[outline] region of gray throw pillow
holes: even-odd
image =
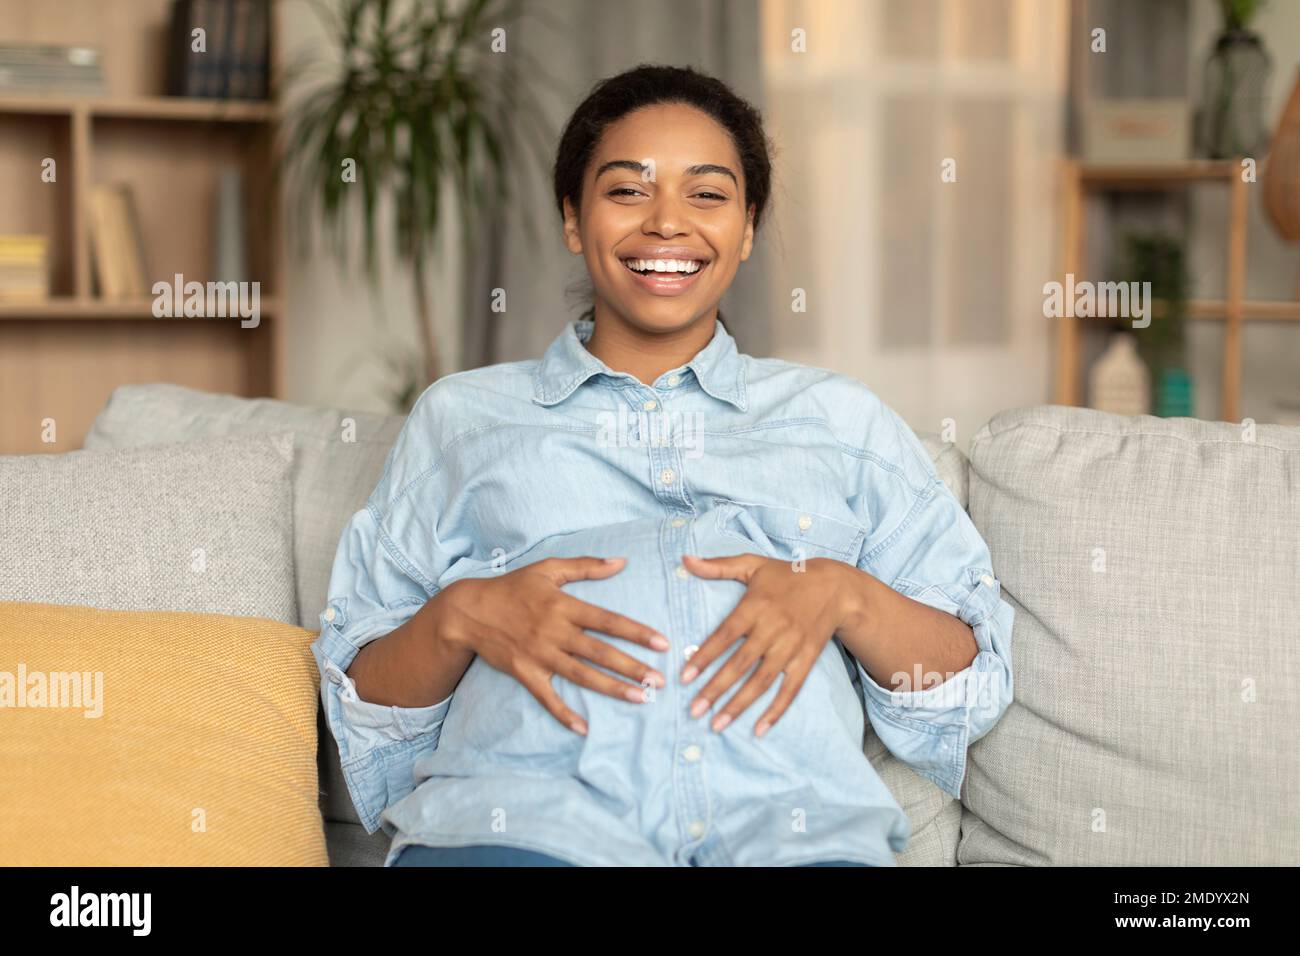
[[[184,611],[262,617],[290,623],[298,622],[292,558],[292,441],[288,435],[175,444],[116,452],[80,450],[63,454],[0,456],[0,599],[116,609]]]
[[[293,546],[300,627],[318,631],[334,557],[346,522],[362,507],[377,484],[388,452],[399,433],[404,417],[310,407],[277,400],[217,394],[168,383],[122,385],[116,388],[95,420],[85,441],[86,449],[107,450],[218,437],[290,432],[294,439],[293,486]]]
[[[1126,416],[1052,406],[1001,412],[974,437],[970,458],[969,513],[991,549],[1004,594],[1017,611],[1013,643],[1014,701],[999,723],[970,749],[958,861],[963,864],[1082,865],[1300,865],[1300,639],[1300,428]]]

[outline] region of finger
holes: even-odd
[[[649,695],[644,687],[627,683],[595,669],[573,656],[562,651],[556,651],[553,657],[548,655],[546,662],[556,675],[560,676],[574,684],[597,692],[613,698],[634,703],[644,703],[649,699]]]
[[[699,674],[704,672],[715,660],[719,658],[738,640],[746,634],[756,621],[756,607],[747,594],[737,605],[722,623],[696,651],[683,669],[680,678],[683,684],[688,684]]]
[[[761,660],[759,666],[740,689],[730,698],[722,709],[715,717],[711,726],[716,733],[722,731],[738,717],[757,699],[764,694],[781,675],[785,667],[791,663],[790,656],[781,654],[777,648],[772,648]]]
[[[796,697],[811,670],[815,658],[797,657],[786,668],[781,686],[771,705],[755,724],[754,731],[755,736],[760,737],[783,716]]]
[[[760,555],[748,554],[739,554],[734,556],[711,558],[703,558],[693,555],[683,555],[683,562],[687,569],[697,576],[710,579],[732,579],[747,583],[760,566],[767,560]]]
[[[602,640],[592,637],[581,631],[576,631],[574,638],[565,645],[565,649],[571,654],[627,677],[642,684],[647,684],[659,688],[666,687],[666,680],[658,670],[618,650]]]
[[[578,558],[548,558],[530,565],[529,568],[543,574],[557,586],[575,581],[607,578],[621,571],[626,563],[626,558],[620,557],[610,558],[580,557]]]
[[[569,596],[566,606],[569,610],[568,620],[579,626],[614,637],[628,640],[657,651],[667,650],[670,645],[666,638],[650,627],[625,616]]]
[[[563,725],[576,733],[586,736],[588,727],[584,719],[565,704],[563,700],[550,682],[550,673],[545,673],[541,667],[534,668],[530,667],[515,675],[519,681],[549,713]]]
[[[731,656],[724,665],[700,691],[692,703],[690,713],[693,718],[701,716],[726,694],[730,688],[745,676],[757,662],[768,654],[781,636],[777,628],[771,627],[759,627],[751,629],[744,642]]]

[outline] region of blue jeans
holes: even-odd
[[[573,865],[542,853],[513,847],[489,845],[458,847],[432,847],[414,844],[402,849],[392,866],[483,867],[556,867]],[[803,866],[865,866],[869,865],[847,861],[826,861],[807,864]]]

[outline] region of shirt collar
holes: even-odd
[[[538,365],[535,377],[534,402],[549,406],[561,402],[593,375],[603,374],[616,378],[634,379],[629,373],[615,372],[585,348],[585,344],[594,329],[594,322],[588,318],[570,322],[551,344]],[[747,408],[744,372],[745,366],[733,338],[717,320],[711,341],[681,368],[690,369],[705,392],[715,398],[727,402],[744,412]]]

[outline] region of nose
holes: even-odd
[[[689,221],[689,212],[678,196],[667,190],[659,190],[648,209],[643,231],[657,234],[665,238],[671,238],[687,231],[686,227]]]

